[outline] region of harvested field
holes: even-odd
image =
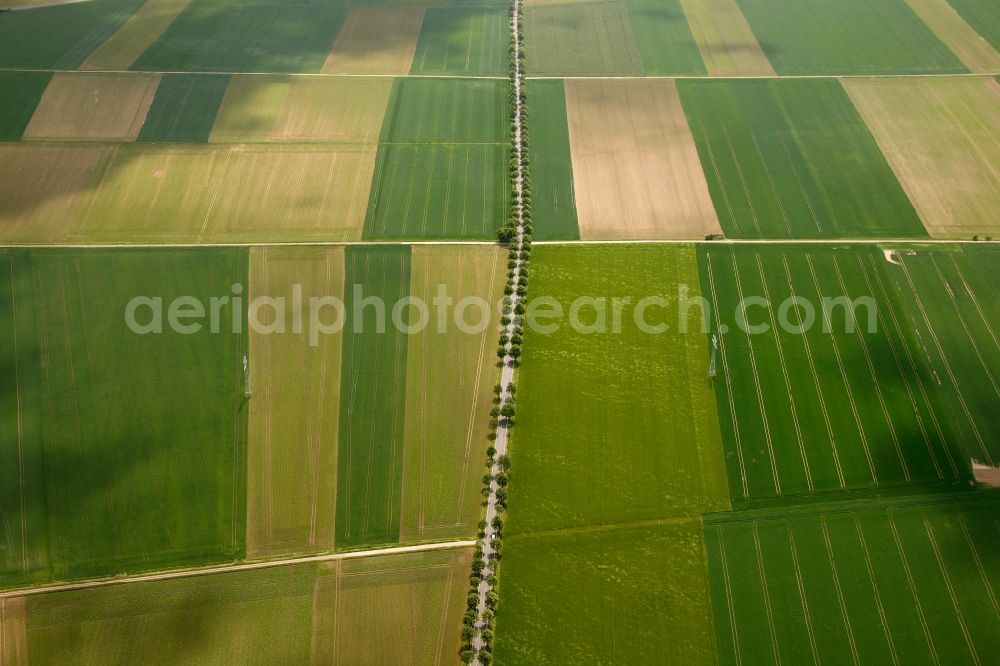
[[[953,499],[924,497],[895,504],[873,500],[864,506],[822,505],[783,516],[779,510],[717,515],[706,521],[705,538],[710,564],[712,596],[720,664],[807,663],[986,663],[1000,647],[1000,623],[994,591],[1000,578],[1000,568],[992,555],[1000,545],[996,494],[963,495]]]
[[[126,325],[126,306],[138,295],[162,298],[166,304],[183,295],[208,304],[210,296],[230,293],[230,285],[246,283],[246,251],[241,249],[153,250],[53,250],[7,250],[0,282],[6,305],[0,331],[5,383],[2,411],[21,427],[0,429],[2,524],[18,527],[6,533],[10,548],[0,549],[0,588],[228,561],[244,556],[244,534],[246,406],[242,398],[242,358],[246,352],[244,336],[233,331],[231,321],[242,325],[244,313],[227,302],[218,309],[219,332],[212,333],[206,319],[199,330],[183,333],[165,324],[161,333],[141,334]],[[139,309],[134,320],[144,325],[155,318],[152,305]]]
[[[708,73],[679,0],[627,0],[628,11],[644,66],[644,72],[648,75],[683,75],[700,76]]]
[[[375,179],[369,200],[363,235],[364,239],[493,239],[499,222],[505,219],[510,185],[506,165],[508,147],[502,144],[392,144],[379,146]]]
[[[949,2],[968,24],[980,35],[992,45],[994,49],[1000,51],[1000,21],[998,17],[996,4],[991,0],[948,0]]]
[[[31,118],[52,76],[50,72],[0,72],[0,130],[0,140],[17,140],[21,137]]]
[[[711,76],[773,76],[775,73],[735,0],[679,0],[708,72]]]
[[[113,151],[104,145],[29,145],[8,143],[0,146],[0,243],[49,243],[62,241],[69,234],[71,222],[78,215],[88,196],[88,192],[111,157]]]
[[[508,106],[508,85],[506,81],[494,80],[399,78],[394,81],[388,110],[382,126],[381,141],[387,143],[507,143],[510,139],[510,130]]]
[[[711,623],[712,611],[700,520],[696,518],[641,526],[607,526],[538,535],[508,536],[504,539],[500,603],[497,616],[497,640],[494,652],[497,663],[546,665],[596,663],[691,665],[714,663],[715,647]]]
[[[253,558],[331,550],[334,546],[339,416],[341,334],[319,335],[312,341],[309,328],[310,298],[343,298],[344,256],[343,246],[293,248],[250,248],[250,298],[283,299],[285,306],[280,319],[273,306],[263,306],[259,313],[251,311],[249,316],[268,328],[250,331],[250,373],[253,390],[248,425],[247,556]],[[332,308],[323,308],[324,323],[336,319]],[[299,314],[295,310],[296,292],[302,304]]]
[[[425,329],[410,336],[407,345],[406,394],[403,458],[401,538],[402,542],[475,536],[480,513],[483,462],[486,454],[489,415],[496,376],[496,333],[499,320],[495,305],[502,297],[506,254],[500,247],[478,247],[414,246],[411,258],[410,294],[430,307],[442,284],[456,303],[466,298],[481,298],[492,306],[483,330],[469,333],[460,329],[451,316],[442,324],[435,315]],[[466,321],[473,325],[484,316],[476,307],[465,310]]]
[[[471,558],[470,550],[455,550],[340,561],[336,582],[336,606],[314,615],[313,663],[360,664],[452,664],[458,653]],[[334,574],[321,571],[318,584],[329,590],[333,581],[324,579]]]
[[[721,232],[695,146],[673,80],[590,81],[570,80],[565,83],[577,211],[581,237],[585,239],[649,239],[662,238],[701,239],[705,234]]]
[[[373,143],[377,141],[393,82],[385,78],[340,78],[235,76],[229,84],[210,137],[211,142],[334,142]]]
[[[92,1],[6,13],[0,21],[0,67],[18,67],[44,69],[75,69],[103,42],[117,30],[142,5],[144,0],[90,0]]]
[[[538,240],[553,240],[580,239],[576,210],[564,81],[560,80],[529,80],[526,85],[532,109],[532,193],[534,238]]]
[[[693,301],[699,294],[696,259],[693,246],[653,244],[641,245],[597,244],[582,246],[537,246],[533,251],[531,287],[534,298],[549,297],[559,302],[564,318],[538,318],[540,325],[561,324],[555,332],[526,325],[525,346],[533,351],[523,358],[518,392],[517,423],[511,448],[513,467],[505,541],[514,535],[696,516],[706,511],[728,510],[730,503],[714,394],[707,378],[709,351],[696,304],[685,313],[675,305],[682,287]],[[585,305],[574,314],[570,306],[579,298],[604,299],[604,327],[594,305]],[[639,302],[652,295],[670,298],[670,306],[650,304],[636,324]],[[617,333],[614,320],[614,297],[632,299],[620,313]]]
[[[167,27],[192,0],[149,0],[124,23],[121,28],[92,53],[79,67],[83,70],[128,70],[138,58],[164,31]]]
[[[349,329],[343,335],[338,466],[336,540],[341,548],[398,542],[400,532],[408,336],[392,324],[390,308],[409,294],[411,247],[404,245],[365,245],[347,247],[345,253],[345,303]],[[383,315],[378,315],[378,306],[363,307],[363,299],[377,297],[383,305]]]
[[[386,7],[352,7],[322,69],[322,73],[373,74],[386,74],[403,75],[410,72],[424,16],[424,8]]]
[[[218,0],[202,0],[190,4],[167,28],[164,32],[135,62],[133,69],[159,71],[273,72],[320,72],[347,14],[347,8],[321,4],[235,4]]]
[[[362,227],[375,157],[375,148],[298,148],[294,150],[274,148],[126,147],[118,149],[68,237],[77,241],[138,240],[149,242],[236,240],[341,240],[358,238]]]
[[[775,70],[781,75],[959,73],[967,71],[958,59],[903,0],[812,0],[790,3],[785,0],[737,0],[754,33]]]
[[[970,480],[969,460],[973,455],[986,462],[997,458],[1000,440],[985,420],[1000,404],[995,382],[1000,370],[990,359],[990,350],[1000,351],[990,330],[998,324],[976,307],[996,290],[984,286],[981,273],[960,248],[921,249],[842,246],[772,246],[761,244],[727,248],[703,247],[700,251],[702,283],[715,315],[711,331],[719,336],[719,370],[714,382],[734,503],[782,497],[801,502],[824,494],[866,491],[924,492],[958,488]],[[760,307],[738,309],[750,299],[762,299]],[[809,303],[787,310],[790,297]]]
[[[876,140],[931,235],[948,238],[969,238],[976,234],[997,234],[1000,228],[997,212],[1000,208],[1000,86],[994,78],[845,80],[843,84],[874,135]]]
[[[947,0],[906,0],[912,9],[959,58],[970,71],[986,73],[1000,71],[1000,53],[987,41],[973,30]]]
[[[143,126],[137,138],[138,142],[193,142],[202,143],[208,141],[230,79],[230,75],[188,74],[164,74],[161,80]]]
[[[837,81],[828,79],[767,80],[741,81],[680,81],[678,85],[722,227],[728,236],[738,238],[919,238],[927,235],[914,210],[864,122]]]
[[[140,132],[160,80],[160,75],[95,73],[55,73],[24,132],[24,139],[69,139],[123,141],[134,140]]]
[[[505,75],[507,70],[507,55],[509,27],[506,8],[470,7],[449,8],[427,9],[425,15],[410,73],[428,75],[435,74],[497,76]]]
[[[633,29],[628,7],[624,2],[599,2],[595,3],[527,7],[525,19],[525,46],[527,71],[534,76],[565,76],[642,75],[644,71],[641,54]]]
[[[26,599],[15,597],[13,598],[0,598],[0,666],[22,666],[27,664],[26,619]]]

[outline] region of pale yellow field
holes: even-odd
[[[104,176],[73,224],[71,239],[76,242],[100,241],[185,242],[296,240],[338,241],[360,239],[375,160],[375,147],[343,148],[299,148],[179,146],[122,146],[117,148]]]
[[[1000,232],[1000,122],[1000,86],[993,78],[884,78],[880,79],[844,79],[842,83],[864,118],[930,234],[941,237],[968,238],[977,234],[995,234]]]
[[[284,332],[275,328],[256,331],[251,326],[249,359],[253,394],[249,404],[247,514],[247,554],[250,559],[333,549],[335,530],[341,348],[342,334],[318,335],[313,346],[309,334],[310,298],[343,297],[344,257],[343,246],[314,246],[310,247],[250,248],[250,298],[284,299]],[[276,311],[271,305],[251,313],[263,325],[276,324]],[[332,322],[336,316],[331,307],[322,310],[323,322]],[[295,284],[299,286],[300,317],[296,312]]]
[[[67,234],[74,215],[78,214],[90,188],[102,171],[112,152],[109,147],[98,145],[34,145],[3,142],[0,146],[0,243],[49,243],[62,241]]]
[[[342,560],[321,566],[314,593],[312,664],[456,664],[471,562],[471,549],[464,549]]]
[[[710,76],[774,76],[775,72],[735,0],[679,0]]]
[[[973,30],[946,0],[905,0],[914,11],[958,57],[971,72],[993,72],[1000,71],[1000,54],[986,40]]]
[[[721,232],[695,145],[672,80],[576,80],[565,81],[575,195],[581,236],[585,239],[702,239],[706,234]]]
[[[477,334],[462,332],[450,317],[442,334],[434,317],[427,329],[408,338],[400,541],[405,541],[474,536],[480,513],[481,485],[487,441],[489,413],[492,406],[492,386],[497,380],[495,348],[498,320],[495,304],[501,297],[506,273],[505,254],[495,247],[474,247],[414,246],[411,258],[411,294],[430,305],[440,284],[456,302],[466,297],[478,297],[490,303],[490,325]],[[481,316],[481,310],[469,307],[465,319],[474,325]]]
[[[0,666],[22,666],[27,664],[26,621],[26,599],[22,597],[0,599]]]
[[[157,39],[180,12],[189,4],[190,0],[148,0],[145,4],[121,26],[118,31],[114,34],[89,56],[79,67],[83,70],[127,70],[143,52]]]
[[[391,78],[355,78],[265,76],[235,76],[228,87],[210,137],[210,142],[320,142],[377,143],[392,84]]]
[[[160,74],[80,73],[54,73],[23,135],[24,139],[112,140],[121,141],[133,141],[140,131],[160,80]]]
[[[322,69],[322,73],[375,74],[407,74],[410,70],[424,16],[424,8],[388,7],[352,7]]]

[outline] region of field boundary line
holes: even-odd
[[[861,663],[859,657],[856,642],[850,620],[850,616],[843,593],[830,538],[825,515],[820,517],[820,523],[823,534],[827,555],[834,581],[840,608],[847,632],[850,646],[854,662],[857,666]]]
[[[801,337],[814,383],[826,430],[831,445],[831,449],[841,489],[846,488],[846,482],[840,460],[839,451],[837,447],[828,410],[812,352],[811,346],[806,335],[802,335]],[[782,253],[782,261],[791,296],[796,299],[797,296],[786,255]]]
[[[774,317],[773,308],[768,308],[768,314],[772,326],[771,331],[774,338],[786,389],[790,397],[789,404],[795,430],[798,446],[810,494],[814,491],[814,486],[811,469],[806,452],[792,388],[782,345]],[[764,298],[771,302],[770,292],[766,279],[759,252],[754,254],[763,288]]]
[[[351,551],[311,556],[186,569],[152,574],[131,575],[104,579],[41,586],[39,587],[0,591],[0,599],[5,599],[57,592],[176,579],[306,564],[373,557],[474,547],[477,543],[473,539],[460,541],[439,542],[406,546],[399,546],[360,551]]]
[[[957,618],[974,663],[979,666],[981,662],[962,612],[960,604],[941,554],[940,549],[933,531],[927,518],[923,517],[923,524],[934,553],[935,559],[939,567]]]
[[[818,666],[821,664],[813,627],[811,610],[810,610],[806,593],[797,550],[790,522],[786,520],[785,523],[786,531],[792,556],[797,586],[804,613],[804,617],[809,637],[811,651],[814,663]]]
[[[940,660],[930,632],[926,617],[923,610],[906,554],[904,549],[890,508],[886,513],[889,524],[902,565],[915,603],[915,607],[930,650],[931,656],[935,664],[940,665]]]
[[[732,390],[730,373],[726,357],[724,341],[724,335],[718,336],[728,403],[732,419],[733,430],[736,442],[737,455],[740,468],[742,488],[744,499],[750,499],[748,481],[737,416]],[[722,311],[719,308],[713,270],[711,264],[711,253],[706,253],[706,265],[713,306],[716,314],[716,321],[718,329],[718,313]]]
[[[845,369],[843,359],[835,336],[830,335],[830,340],[845,389],[859,433],[862,445],[871,473],[873,483],[876,487],[879,482],[864,428],[858,412],[856,402],[849,381],[849,376]],[[807,254],[806,257],[815,290],[822,302],[823,293],[815,270],[815,266],[811,255]]]
[[[868,576],[873,590],[877,608],[880,617],[880,621],[895,665],[899,666],[900,662],[888,624],[887,618],[881,598],[873,568],[869,549],[858,517],[855,515],[853,520],[858,537],[862,547]]]

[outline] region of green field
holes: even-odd
[[[928,497],[894,507],[869,503],[851,508],[814,506],[811,511],[785,516],[769,511],[720,515],[706,525],[706,543],[710,563],[712,598],[720,664],[807,663],[985,663],[1000,650],[1000,611],[994,591],[1000,583],[1000,564],[994,555],[1000,545],[1000,506],[994,493],[959,501],[931,501]]]
[[[93,0],[86,2],[56,6],[35,8],[25,11],[10,12],[0,15],[0,66],[7,67],[75,69],[105,40],[110,36],[143,4],[144,0]]]
[[[697,515],[704,511],[728,508],[729,498],[713,396],[706,375],[709,358],[705,337],[695,332],[678,333],[678,309],[653,306],[644,315],[651,324],[669,323],[669,332],[642,333],[631,314],[639,300],[654,294],[677,299],[679,285],[689,285],[692,299],[698,292],[697,261],[692,247],[636,246],[539,246],[533,253],[531,284],[533,296],[555,298],[568,315],[571,302],[581,296],[608,299],[608,333],[575,332],[566,318],[558,330],[549,334],[526,327],[525,347],[532,349],[522,366],[518,397],[520,407],[511,454],[516,471],[511,483],[509,534]],[[620,333],[612,332],[611,297],[631,297],[633,306],[623,310]],[[594,308],[588,306],[579,313],[581,323],[594,323]],[[693,308],[691,327],[699,331],[698,310]]]
[[[777,73],[782,75],[817,74],[879,74],[958,73],[967,71],[958,59],[903,0],[801,0],[791,4],[782,0],[737,0],[761,46]]]
[[[156,94],[137,139],[141,142],[207,142],[230,80],[229,75],[203,75],[165,74],[160,82]]]
[[[970,477],[969,457],[997,461],[997,432],[987,422],[1000,403],[994,379],[998,376],[995,317],[980,306],[995,294],[984,267],[993,259],[971,257],[960,248],[900,248],[887,257],[880,247],[835,246],[825,247],[751,245],[727,248],[703,247],[699,252],[703,284],[713,310],[713,333],[725,326],[729,332],[721,336],[718,376],[714,381],[734,502],[781,496],[804,496],[848,490],[955,486]],[[872,310],[861,304],[852,317],[844,304],[824,307],[822,298],[871,298]],[[803,335],[793,328],[809,318],[800,308],[783,305],[792,296],[807,301],[816,319]],[[751,304],[746,310],[747,325],[740,326],[739,302],[752,297],[765,299],[772,307]],[[829,311],[829,327],[824,327],[824,311]],[[750,326],[767,326],[750,334]],[[867,332],[871,321],[878,331]],[[948,277],[934,272],[937,265]],[[853,323],[859,332],[847,332]]]
[[[213,249],[178,251],[0,250],[0,288],[5,302],[0,323],[3,375],[0,482],[0,510],[5,528],[0,558],[0,587],[230,560],[243,556],[245,411],[240,363],[245,350],[244,336],[231,333],[232,305],[222,306],[221,334],[204,330],[188,336],[170,329],[165,311],[163,334],[138,335],[125,327],[125,305],[135,296],[162,297],[166,307],[177,296],[194,296],[207,304],[209,296],[228,295],[231,283],[246,284],[246,251]],[[148,321],[148,310],[140,310],[137,320]]]
[[[496,663],[565,664],[600,663],[633,664],[647,663],[680,665],[715,663],[715,651],[701,521],[694,520],[639,527],[617,527],[505,538],[504,545],[495,653]]]
[[[380,140],[385,143],[507,143],[510,139],[507,98],[508,86],[504,81],[496,80],[397,78],[394,83],[383,125]]]
[[[679,0],[627,0],[628,10],[634,30],[635,39],[644,64],[644,70],[646,75],[679,75],[702,76],[707,75],[707,70]]]
[[[411,69],[411,74],[438,75],[459,75],[500,76],[505,74],[507,69],[508,23],[506,10],[497,8],[460,7],[456,8],[431,8],[426,10]]]
[[[971,27],[996,49],[1000,51],[1000,14],[995,3],[991,0],[948,0],[948,2]]]
[[[534,76],[559,76],[642,75],[644,71],[640,49],[634,33],[628,7],[624,2],[613,1],[581,4],[564,4],[525,7],[525,51],[527,72]],[[656,49],[654,45],[647,43],[647,50]]]
[[[527,94],[532,114],[531,132],[532,148],[532,217],[534,237],[539,240],[579,239],[567,118],[565,89],[563,80],[529,80],[527,84]]]
[[[27,663],[144,663],[148,664],[291,663],[453,663],[457,654],[465,587],[471,554],[469,550],[452,550],[306,564],[39,595],[0,603],[25,606],[19,629],[26,643]]]
[[[160,37],[138,58],[132,68],[140,70],[249,72],[319,72],[323,65],[348,12],[345,8],[327,5],[233,4],[220,0],[195,0],[171,23]]]
[[[17,140],[21,137],[51,78],[52,74],[48,72],[0,72],[0,140]]]
[[[417,145],[394,144],[379,146],[374,177],[363,234],[363,239],[489,239],[495,237],[495,230],[504,219],[508,202],[509,182],[506,169],[507,146],[503,144],[439,144]]]
[[[410,272],[410,246],[352,246],[345,249],[345,305],[349,327],[344,329],[341,367],[337,502],[337,542],[342,548],[394,542],[399,540],[407,354],[407,336],[391,324],[390,309],[401,298],[409,294]],[[385,304],[381,322],[375,306],[365,307],[360,318],[353,315],[366,298],[377,297]]]
[[[927,234],[870,132],[840,84],[833,80],[761,81],[679,81],[678,86],[722,228],[728,236],[739,238],[841,238],[845,237],[920,238]]]

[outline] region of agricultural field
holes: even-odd
[[[182,142],[203,143],[208,141],[220,107],[230,81],[230,76],[225,74],[214,75],[200,74],[164,74],[161,79],[141,130],[135,140],[141,142]]]
[[[501,602],[497,616],[497,639],[494,653],[497,663],[563,664],[572,663],[651,663],[684,665],[715,662],[715,645],[701,522],[697,519],[638,526],[616,526],[505,538],[500,587]]]
[[[322,69],[322,73],[371,74],[388,74],[403,75],[410,71],[423,21],[424,9],[403,7],[353,7],[349,12],[344,24]]]
[[[92,662],[169,664],[178,663],[402,663],[451,664],[458,650],[465,586],[472,554],[466,549],[341,560],[45,594],[0,599],[0,608],[18,624],[8,629],[21,640],[15,645],[4,641],[0,661],[18,664],[14,648],[20,648],[27,663],[88,663]]]
[[[845,80],[844,87],[870,128],[881,149],[931,235],[936,237],[969,239],[975,235],[998,234],[1000,226],[996,213],[1000,205],[1000,85],[994,78],[942,78],[909,79]]]
[[[989,0],[948,0],[949,3],[965,21],[995,49],[1000,51],[1000,19],[997,15],[996,6]]]
[[[1000,620],[995,591],[1000,575],[994,554],[1000,544],[1000,507],[995,493],[946,499],[922,498],[887,506],[871,501],[849,507],[821,505],[794,514],[769,511],[721,514],[706,521],[705,538],[709,560],[719,662],[723,664],[828,662],[843,663],[985,663],[1000,647]]]
[[[508,84],[501,80],[398,78],[393,81],[392,92],[382,125],[381,138],[382,143],[509,143],[510,129],[508,110]]]
[[[626,0],[628,11],[643,64],[643,70],[646,75],[672,75],[701,76],[707,73],[706,65],[685,15],[686,3],[680,0]]]
[[[229,295],[230,284],[246,282],[246,252],[239,249],[171,250],[30,250],[0,249],[0,290],[5,294],[0,329],[3,374],[0,485],[3,524],[7,526],[0,556],[0,587],[225,561],[242,557],[244,546],[243,473],[246,423],[241,364],[247,346],[244,335],[232,332],[231,321],[241,322],[245,314],[227,302],[220,309],[220,334],[205,329],[186,336],[164,325],[163,333],[142,335],[129,330],[121,313],[135,296],[161,297],[166,304],[179,296],[193,296],[207,303],[210,296]],[[153,314],[140,307],[136,322],[153,322]]]
[[[43,69],[74,69],[80,66],[93,51],[112,35],[143,5],[145,0],[94,0],[86,2],[68,4],[7,13],[0,16],[0,67]]]
[[[527,71],[533,76],[624,75],[642,75],[644,71],[639,46],[633,30],[628,8],[623,1],[577,4],[563,4],[526,7],[525,20],[525,46]]]
[[[470,7],[429,8],[425,10],[422,26],[410,70],[411,74],[428,75],[479,76],[502,76],[506,74],[509,27],[506,8]]]
[[[577,219],[564,81],[558,80],[529,80],[526,87],[533,111],[531,134],[532,148],[532,212],[534,237],[539,240],[569,240],[578,239],[580,235]]]
[[[509,148],[504,144],[387,144],[379,146],[374,177],[363,234],[365,240],[388,239],[493,239],[499,222],[505,219],[508,205],[510,185],[506,167]]]
[[[272,72],[276,73],[319,72],[323,67],[347,15],[347,9],[326,4],[307,5],[257,4],[234,4],[220,0],[194,0],[169,25],[160,37],[144,50],[131,69],[161,71]]]
[[[234,76],[228,86],[209,139],[213,143],[268,142],[286,143],[305,142],[376,143],[392,87],[392,80],[385,78],[349,77]]]
[[[735,238],[923,238],[927,233],[867,126],[840,84],[834,80],[770,80],[754,81],[681,81],[677,84],[721,225],[727,236]]]
[[[961,6],[960,2],[950,2],[950,0],[906,0],[911,8],[958,57],[970,71],[988,73],[1000,70],[1000,52],[972,28],[952,6]],[[989,31],[985,30],[982,35],[988,36]]]
[[[16,140],[20,138],[31,119],[33,113],[48,85],[52,76],[50,72],[0,72],[0,130],[0,140]]]
[[[314,336],[291,306],[297,289],[306,313],[310,298],[344,298],[344,248],[340,246],[320,247],[268,247],[250,248],[250,299],[283,299],[285,304],[279,316],[275,306],[263,305],[248,315],[264,327],[249,336],[250,375],[254,386],[249,408],[247,532],[247,557],[252,558],[284,554],[333,550],[336,501],[342,332]],[[326,309],[324,322],[333,322],[332,308]]]
[[[729,497],[722,456],[722,441],[715,410],[715,400],[707,375],[709,356],[707,337],[697,332],[701,326],[697,305],[689,310],[691,333],[680,333],[681,308],[650,304],[642,316],[653,328],[668,324],[669,331],[639,329],[633,315],[640,300],[653,294],[677,300],[679,289],[686,287],[692,300],[699,294],[697,264],[693,247],[673,245],[592,245],[584,246],[538,246],[533,252],[531,284],[534,296],[555,299],[570,319],[559,319],[561,326],[553,333],[527,325],[525,345],[533,350],[524,359],[518,393],[519,412],[511,451],[516,470],[511,482],[508,534],[515,536],[528,533],[655,520],[729,508]],[[570,313],[571,303],[580,296],[607,299],[607,332],[589,330],[598,322],[594,304]],[[632,301],[620,314],[620,334],[613,330],[612,297],[631,297]],[[579,332],[570,327],[573,316],[584,326]],[[552,324],[552,319],[538,318],[541,325]]]
[[[705,64],[708,73],[713,76],[766,76],[776,74],[742,13],[736,0],[681,0],[681,4],[692,34]]]
[[[187,7],[191,0],[147,0],[122,26],[119,30],[97,48],[79,67],[83,70],[128,70],[138,58],[166,29],[171,22]]]
[[[23,135],[24,140],[45,140],[130,141],[136,138],[142,127],[160,81],[159,75],[98,73],[56,73],[52,77]]]
[[[903,0],[811,0],[790,4],[782,0],[737,0],[757,39],[775,70],[781,75],[959,73],[967,71],[961,62]]]
[[[746,245],[731,248],[701,247],[699,253],[703,289],[714,313],[712,331],[719,339],[719,369],[714,384],[734,504],[779,497],[798,498],[846,491],[904,489],[914,492],[955,487],[971,479],[970,458],[994,464],[998,457],[998,433],[987,422],[1000,403],[996,315],[981,305],[996,294],[985,267],[996,258],[996,248],[969,253],[960,247],[880,246],[786,246]],[[845,297],[856,303],[852,311],[842,302],[822,300]]]
[[[581,238],[589,240],[674,238],[679,239],[699,239],[710,233],[722,233],[674,80],[566,80],[566,101],[576,204]]]

